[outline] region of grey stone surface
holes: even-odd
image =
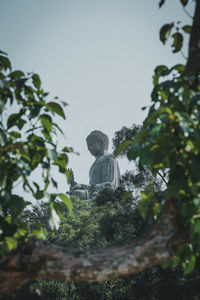
[[[87,145],[90,152],[95,158],[95,160],[89,171],[89,185],[77,184],[74,180],[71,180],[71,187],[70,194],[73,195],[78,196],[82,199],[88,199],[97,192],[99,192],[103,187],[107,186],[113,189],[119,186],[120,182],[120,173],[118,164],[117,159],[112,156],[112,155],[107,153],[108,150],[109,140],[107,135],[100,131],[95,130],[88,135],[86,139]]]

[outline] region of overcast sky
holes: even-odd
[[[69,105],[66,110],[67,121],[61,121],[56,119],[64,130],[67,139],[60,139],[59,146],[72,146],[81,156],[70,155],[70,166],[74,170],[76,182],[88,183],[88,175],[89,169],[94,159],[88,152],[85,141],[86,136],[93,130],[100,130],[106,133],[111,140],[115,132],[123,126],[129,126],[134,123],[141,124],[145,117],[147,111],[142,111],[141,106],[150,105],[150,96],[152,88],[152,77],[154,68],[160,64],[172,65],[184,62],[183,57],[179,54],[171,54],[169,46],[164,46],[159,40],[159,29],[163,24],[181,20],[183,24],[191,22],[183,10],[179,0],[167,0],[163,8],[159,9],[157,0],[6,0],[0,0],[0,40],[1,50],[7,52],[15,69],[20,69],[27,72],[34,71],[40,75],[45,90],[50,92],[51,97],[58,96],[62,100],[66,100]],[[121,173],[130,167],[129,163],[125,160],[120,162]],[[67,188],[63,178],[59,178],[61,189],[63,193]],[[186,56],[188,50],[184,50]]]

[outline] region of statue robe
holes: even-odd
[[[109,186],[114,189],[119,186],[120,182],[120,173],[118,164],[117,159],[116,159],[110,154],[105,154],[96,158],[95,162],[93,164],[90,169],[89,174],[90,181],[89,184],[92,185],[96,185],[97,190],[101,189],[105,186]]]

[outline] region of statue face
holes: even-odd
[[[96,141],[89,141],[87,144],[89,152],[94,156],[97,157],[99,155],[103,154],[103,147],[100,142]]]

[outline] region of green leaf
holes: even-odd
[[[33,185],[36,187],[37,191],[37,193],[40,189],[39,185],[35,182],[33,180]]]
[[[182,194],[184,190],[187,189],[188,183],[188,178],[185,176],[179,176],[182,174],[174,174],[174,176],[171,180],[170,184],[169,184],[167,189],[163,192],[167,199],[168,198],[173,197],[171,196],[178,198],[176,199],[180,198],[181,192]]]
[[[196,158],[190,163],[189,168],[189,175],[191,176],[193,183],[198,182],[200,181],[200,171],[199,173],[200,167],[200,162],[198,158]]]
[[[142,217],[145,218],[149,208],[150,200],[145,192],[141,192],[142,199],[139,201],[138,205],[138,209]]]
[[[67,164],[68,162],[68,157],[67,155],[63,153],[64,154],[60,154],[54,162],[54,165],[58,165],[59,166],[59,170],[61,173],[65,173]]]
[[[171,23],[163,25],[160,31],[160,39],[163,43],[164,44],[165,44],[170,35],[172,29],[174,25],[174,23]]]
[[[132,195],[132,191],[126,191],[124,194],[124,199],[126,200]]]
[[[158,66],[157,66],[154,71],[155,75],[153,77],[153,83],[155,87],[158,83],[159,78],[162,76],[168,75],[165,73],[169,73],[171,71],[166,67],[168,66],[162,65]]]
[[[62,150],[62,152],[64,152],[68,153],[73,152],[73,148],[69,147],[64,147]]]
[[[38,89],[39,89],[41,85],[41,81],[39,76],[37,75],[39,74],[33,74],[32,77],[33,85]]]
[[[198,219],[196,219],[194,225],[194,233],[200,233],[200,220]]]
[[[194,197],[193,202],[197,208],[200,206],[200,198],[195,198]],[[198,193],[198,188],[197,186],[197,191],[195,192],[194,190],[193,193],[196,193],[194,194]]]
[[[59,194],[58,195],[63,202],[66,206],[68,209],[69,213],[71,213],[73,208],[72,202],[71,201],[65,194],[61,193]]]
[[[25,75],[22,71],[18,70],[11,72],[8,76],[11,78],[18,78],[26,76]]]
[[[7,53],[1,50],[0,49],[0,54],[2,54],[6,56],[9,55]]]
[[[58,185],[56,181],[52,178],[51,179],[52,183],[55,188],[57,188]]]
[[[54,205],[53,205],[56,212],[60,219],[61,221],[63,218],[63,210],[61,204],[57,202],[54,202]]]
[[[185,151],[189,152],[193,150],[194,148],[195,150],[195,146],[194,143],[190,140],[188,140],[186,144]]]
[[[63,110],[62,108],[58,103],[54,102],[50,102],[46,104],[47,109],[48,109],[56,113],[65,119],[65,115]]]
[[[189,25],[186,25],[181,28],[186,32],[186,33],[191,34],[191,28],[193,28]]]
[[[44,190],[46,191],[50,183],[50,182],[51,181],[47,180],[46,179],[45,184]]]
[[[134,143],[136,144],[132,145],[131,149],[129,150],[127,154],[127,158],[130,160],[134,160],[139,156],[141,148],[139,143]]]
[[[7,141],[7,137],[4,131],[2,130],[0,130],[0,145],[4,147],[5,146]]]
[[[153,209],[154,217],[157,217],[161,210],[160,203],[156,202],[155,202],[153,206]]]
[[[45,114],[42,114],[40,117],[42,126],[46,129],[49,131],[47,132],[51,132],[52,128],[52,119],[49,115]]]
[[[44,140],[42,137],[35,135],[31,134],[28,138],[29,142],[33,144],[33,145],[37,145],[39,147],[37,148],[41,148],[43,149],[45,147]]]
[[[140,109],[145,110],[147,109],[147,106],[144,106]]]
[[[42,190],[40,190],[36,192],[33,196],[38,200],[43,198],[44,196],[44,191]]]
[[[19,132],[13,131],[9,133],[11,134],[10,135],[16,138],[21,138],[21,134]]]
[[[184,267],[184,275],[186,275],[190,273],[194,270],[195,266],[196,259],[194,255],[191,255],[190,259],[187,261],[185,265],[183,265]]]
[[[32,232],[33,235],[40,239],[41,239],[45,240],[47,236],[46,232],[41,228],[39,229],[34,229]]]
[[[149,148],[145,148],[141,150],[140,155],[140,165],[143,166],[150,166],[152,163],[154,158],[154,154]]]
[[[157,137],[158,136],[163,125],[164,124],[159,124],[155,126],[152,128],[152,136]]]
[[[163,4],[164,4],[166,0],[160,0],[159,4],[159,8],[161,8]]]
[[[172,52],[175,53],[176,53],[181,50],[181,49],[183,45],[183,37],[181,33],[177,32],[172,35],[173,41],[172,48],[174,48]]]
[[[61,102],[64,107],[68,106],[68,103],[64,101],[61,101]]]
[[[11,70],[12,66],[11,68],[11,64],[10,61],[7,57],[0,55],[0,71],[1,69],[6,71],[7,69]]]
[[[55,123],[52,123],[52,125],[58,129],[63,136],[64,134],[64,133],[62,129]]]
[[[67,179],[67,183],[70,184],[70,178],[71,174],[69,169],[66,169],[65,174]]]
[[[16,113],[12,114],[11,114],[8,119],[7,121],[7,125],[8,129],[15,125],[17,125],[17,121],[20,119],[21,115]]]
[[[44,136],[45,140],[50,141],[52,140],[51,135],[50,135],[48,130],[46,129],[44,129],[41,131]]]
[[[23,198],[19,196],[14,194],[13,196],[12,194],[7,204],[9,209],[10,209],[11,214],[13,217],[17,217],[21,213],[25,206],[29,204],[29,202],[24,201],[24,199]]]
[[[181,74],[183,74],[184,70],[185,70],[185,66],[181,64],[178,64],[174,66],[173,69],[176,70]]]
[[[133,141],[129,140],[124,141],[114,152],[114,155],[117,156],[131,145],[133,144]]]
[[[5,90],[10,92],[11,96],[13,94],[11,93],[9,89],[8,91],[8,89],[10,85],[8,81],[3,78],[1,79],[0,80],[0,88],[3,89],[7,89]],[[7,97],[8,98],[9,98],[8,94]],[[9,97],[11,98],[13,96]]]
[[[21,119],[21,114],[11,114],[8,119],[7,121],[7,125],[8,129],[14,126],[16,126],[21,130],[24,125],[27,122],[23,119]]]
[[[180,0],[183,6],[186,6],[188,2],[188,0]]]
[[[17,242],[16,238],[10,237],[6,237],[6,243],[8,247],[9,251],[10,251],[16,248],[17,246]]]
[[[164,65],[160,65],[156,67],[154,71],[156,73],[162,74],[161,75],[166,73],[166,71],[169,71],[168,67]]]
[[[25,237],[27,233],[28,229],[27,227],[27,223],[26,223],[22,221],[19,222],[18,231],[21,237]]]
[[[19,119],[17,122],[17,127],[21,130],[24,125],[25,123],[26,125],[26,121],[23,119]]]

